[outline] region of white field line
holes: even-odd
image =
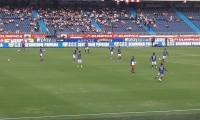
[[[170,56],[170,59],[172,57],[173,58],[178,57],[191,56],[200,56],[200,55],[188,54],[182,53],[178,53],[172,52],[170,53],[182,55],[180,56]],[[194,65],[200,65],[200,64],[189,63],[181,62],[167,61],[166,59],[167,62],[181,64]],[[152,50],[146,50],[149,51],[154,51]],[[158,51],[161,52],[163,51]]]
[[[188,63],[180,62],[168,61],[166,59],[166,62],[174,63],[181,64],[194,65],[200,65],[200,64]]]
[[[170,56],[170,58],[174,58],[185,57],[185,55],[181,55],[177,56]],[[152,56],[150,55],[146,55],[150,58]],[[199,54],[199,56],[200,56],[200,55]]]
[[[137,74],[138,72],[134,73],[128,73],[135,76],[136,75],[141,75],[146,76],[153,75],[151,74]]]
[[[139,74],[135,73],[137,74],[133,73],[135,75],[152,75],[150,74]]]
[[[35,119],[48,118],[52,118],[67,117],[77,117],[92,116],[96,116],[111,115],[116,115],[131,114],[139,114],[154,113],[163,113],[178,112],[183,112],[196,111],[200,111],[200,109],[183,109],[181,110],[166,110],[156,111],[152,111],[136,112],[123,112],[111,113],[107,113],[91,114],[84,114],[68,115],[61,115],[49,116],[45,116],[31,117],[27,117],[11,118],[1,118],[0,120],[12,120],[27,119]]]
[[[187,56],[200,56],[200,55],[189,54],[183,53],[170,52],[169,51],[169,55],[170,53],[177,54]],[[145,49],[141,49],[139,50],[150,51],[158,52],[162,52],[164,51],[157,50]]]

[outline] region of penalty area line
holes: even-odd
[[[181,110],[166,110],[156,111],[152,111],[136,112],[123,112],[111,113],[107,113],[91,114],[82,114],[66,115],[61,115],[49,116],[45,116],[31,117],[27,117],[11,118],[0,118],[0,120],[11,120],[26,119],[35,119],[48,118],[52,118],[67,117],[77,117],[92,116],[96,116],[111,115],[116,115],[131,114],[140,114],[155,113],[163,113],[178,112],[183,112],[196,111],[200,111],[200,109],[183,109]]]

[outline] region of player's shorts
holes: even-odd
[[[111,53],[112,56],[113,54],[113,52],[109,52]]]
[[[41,54],[40,52],[40,56],[43,56],[42,52]]]
[[[85,47],[85,50],[88,50],[89,48],[90,47]]]
[[[152,65],[156,65],[156,61],[152,61]]]
[[[82,60],[80,59],[78,59],[78,63],[82,63]]]
[[[165,75],[162,73],[158,73],[159,76],[163,77]]]
[[[132,67],[133,70],[135,66],[135,65],[130,66]]]
[[[161,57],[164,59],[167,57],[165,56]]]
[[[72,54],[74,55],[71,57],[76,58],[76,55]]]
[[[118,54],[118,57],[121,57],[121,54]]]
[[[24,46],[26,45],[22,45],[22,48],[26,47]]]

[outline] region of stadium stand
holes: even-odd
[[[1,33],[41,33],[39,25],[37,24],[37,20],[32,17],[32,9],[31,7],[23,8],[11,8],[8,6],[4,7],[1,7],[0,10],[0,25]]]
[[[91,8],[87,10],[87,16],[94,19],[95,21],[100,27],[103,31],[105,33],[109,32],[116,33],[136,33],[141,32],[139,33],[144,33],[149,34],[145,30],[141,25],[141,23],[137,22],[137,21],[133,15],[131,14],[129,9],[121,9],[111,8],[97,9]]]
[[[50,32],[53,34],[57,31],[57,33],[65,33],[63,32],[72,33],[132,33],[149,34],[150,29],[157,34],[172,34],[170,35],[177,34],[197,34],[195,30],[194,30],[186,23],[176,13],[173,9],[164,9],[160,8],[154,9],[155,8],[143,9],[136,9],[137,13],[135,16],[131,14],[130,9],[105,8],[100,9],[90,8],[85,10],[80,8],[76,9],[75,8],[71,9],[67,8],[69,9],[52,10],[52,13],[47,11],[43,10],[44,13],[39,12],[39,14],[43,14],[44,20]],[[92,24],[91,21],[93,19],[97,25]],[[65,16],[62,14],[68,14]],[[145,27],[149,29],[147,31]],[[51,14],[54,13],[54,15]],[[44,14],[45,13],[45,17]]]
[[[46,30],[51,32],[50,33],[54,35],[56,33],[82,33],[95,32],[96,34],[96,28],[91,23],[90,19],[84,15],[84,13],[82,9],[78,8],[74,8],[58,9],[55,8],[53,9],[48,8],[50,9],[40,9],[38,10],[39,14],[44,21],[48,29]]]
[[[18,7],[20,8],[6,6],[0,8],[0,33],[45,33],[53,35],[65,33],[75,34],[92,33],[100,34],[111,33],[138,33],[142,35],[150,35],[154,34],[161,35],[180,35],[182,34],[186,35],[195,34],[199,34],[200,22],[199,13],[199,9],[182,8],[176,9],[168,7],[142,7],[140,8],[136,5],[130,5],[123,3],[123,5],[119,4],[118,6],[114,5],[110,6],[101,6],[95,7],[90,5],[98,3],[98,1],[92,3],[89,5],[77,7],[76,3],[70,6],[62,7],[55,6],[33,9],[33,7]],[[178,14],[183,12],[183,15]],[[176,11],[180,11],[179,13]]]
[[[138,10],[139,14],[139,16],[143,16],[143,17],[148,19],[146,20],[151,22],[149,23],[151,27],[156,33],[157,34],[172,34],[176,33],[176,34],[180,33],[184,34],[195,33],[195,31],[179,17],[173,9],[156,8],[150,8],[146,9],[140,9]]]
[[[186,9],[180,9],[181,12],[182,10],[182,12],[193,24],[199,28],[200,28],[200,10],[199,9],[191,8],[187,9],[189,8],[184,8]]]

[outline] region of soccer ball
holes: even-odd
[[[135,60],[135,65],[137,63]]]
[[[20,52],[20,50],[17,50],[17,52]]]
[[[161,82],[161,79],[158,79],[159,82]]]
[[[158,59],[161,60],[161,58]]]
[[[44,51],[45,53],[45,50]]]
[[[10,59],[6,60],[9,62],[10,62]]]

